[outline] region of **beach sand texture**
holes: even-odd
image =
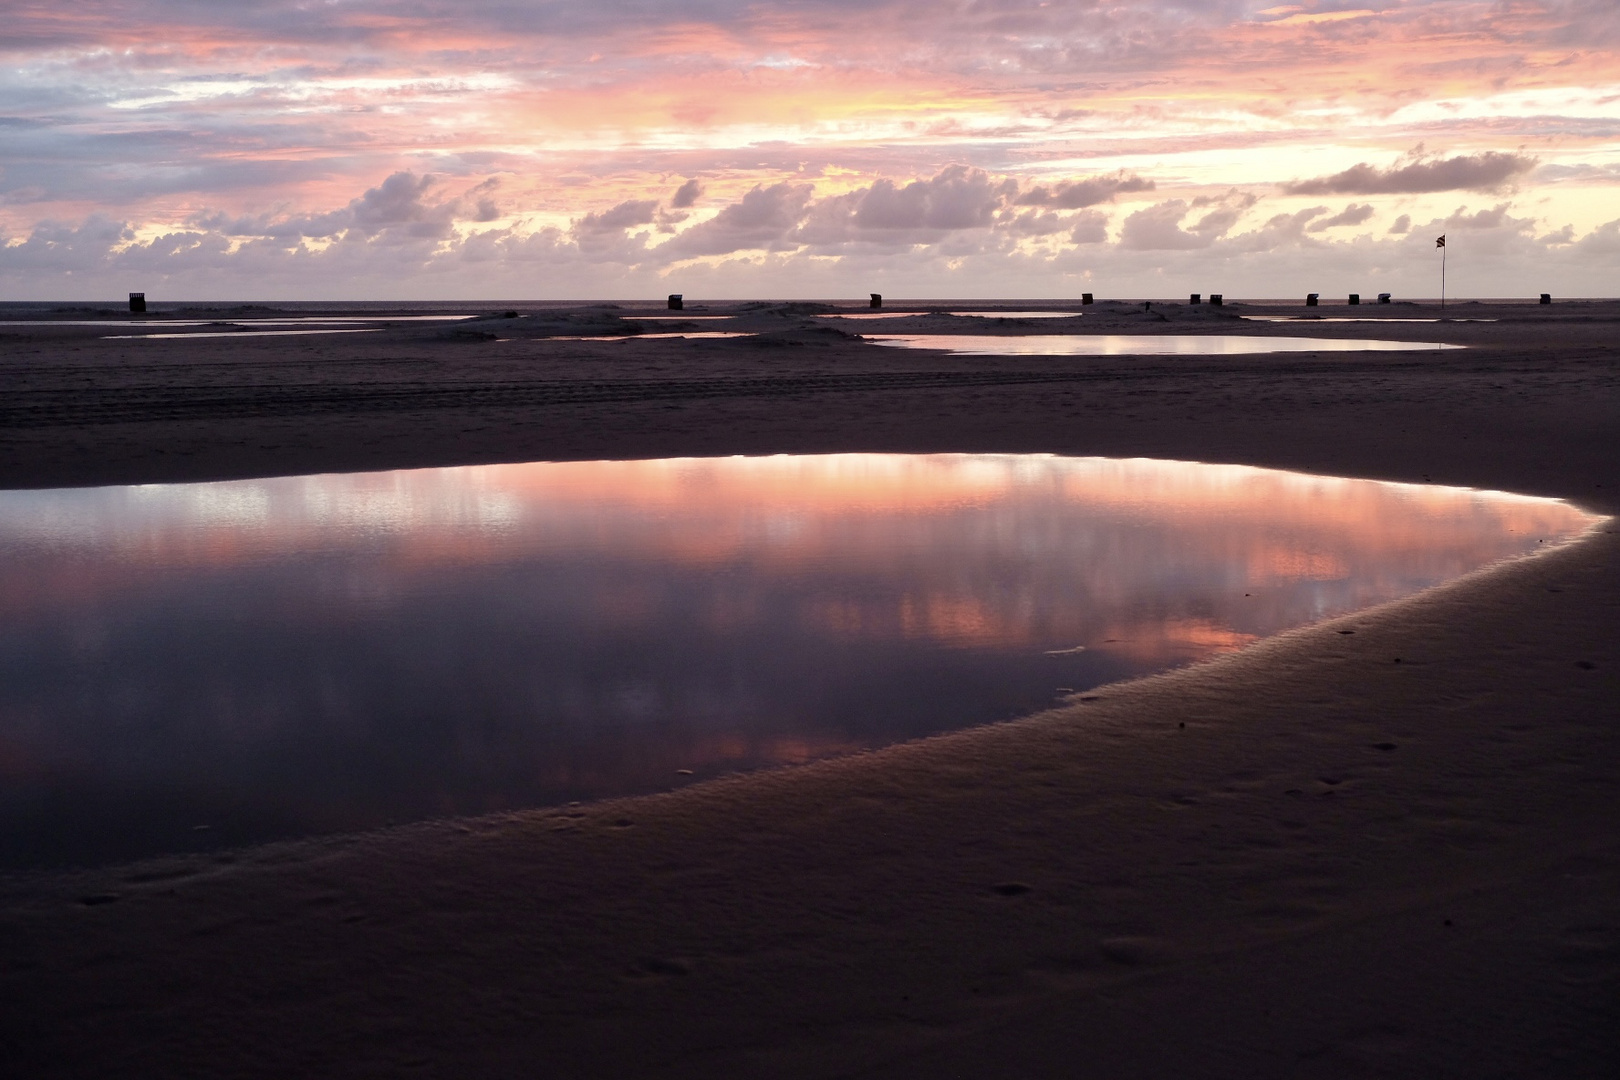
[[[1614,1076],[1620,1049],[1620,540],[1608,519],[1581,540],[1382,607],[1286,634],[1202,665],[1091,692],[1059,711],[809,766],[726,778],[660,795],[76,872],[12,876],[0,884],[0,1045],[20,1075],[871,1076],[896,1077]],[[767,337],[718,342],[556,340],[541,329],[612,325],[589,310],[501,322],[493,340],[421,325],[330,339],[107,343],[81,328],[5,330],[0,484],[46,486],[531,459],[862,450],[1040,451],[1233,462],[1558,496],[1611,515],[1620,485],[1620,304],[1453,308],[1498,323],[1334,324],[1310,332],[1466,343],[1447,353],[996,360],[872,349],[794,308],[751,311]],[[1228,315],[1155,306],[1166,328],[1233,331]],[[1136,308],[1101,306],[1093,325],[1145,332]]]

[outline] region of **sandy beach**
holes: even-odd
[[[1610,519],[1579,540],[1391,604],[1281,635],[1215,661],[1098,691],[1050,713],[806,766],[723,778],[660,795],[276,844],[237,852],[0,879],[0,1049],[19,1075],[312,1076],[1602,1077],[1620,1066],[1620,540]],[[1465,350],[1196,356],[980,357],[872,347],[817,305],[688,304],[689,331],[734,330],[755,336],[701,341],[645,337],[683,324],[629,326],[633,307],[522,308],[458,324],[396,323],[371,334],[150,341],[114,339],[82,313],[0,328],[0,487],[99,485],[514,461],[856,451],[1042,452],[1224,462],[1555,496],[1604,515],[1620,512],[1620,303],[1451,304],[1446,323],[1243,323],[1239,315],[1305,315],[1301,307],[1097,304],[1081,333],[1301,335],[1447,342]],[[883,322],[882,333],[1053,334],[1053,320],[973,320],[922,314]],[[1434,305],[1371,305],[1319,313],[1439,319]]]

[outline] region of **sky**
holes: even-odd
[[[1412,0],[1383,4],[1203,0],[193,0],[5,0],[0,21],[0,300],[109,300],[138,289],[154,300],[505,299],[769,298],[1174,296],[1439,295],[1442,233],[1452,297],[1620,296],[1620,4],[1613,0]]]

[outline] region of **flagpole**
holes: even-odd
[[[1446,295],[1446,260],[1447,256],[1446,247],[1446,238],[1443,234],[1436,239],[1436,246],[1442,250],[1442,285],[1440,301],[1440,306],[1443,312],[1445,307]]]

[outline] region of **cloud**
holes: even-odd
[[[687,258],[708,255],[722,255],[743,250],[775,250],[787,246],[786,235],[796,227],[813,193],[813,185],[806,183],[783,182],[767,186],[755,186],[739,201],[726,206],[714,217],[681,232],[657,250],[667,258]]]
[[[1078,209],[1110,201],[1118,194],[1155,190],[1154,182],[1135,175],[1122,173],[1112,176],[1101,176],[1078,181],[1060,183],[1050,189],[1044,186],[1036,186],[1020,194],[1014,201],[1015,205],[1049,207],[1061,209]]]
[[[1388,232],[1392,235],[1400,235],[1408,233],[1411,228],[1411,217],[1407,214],[1402,214],[1393,222]]]
[[[1620,164],[1599,165],[1584,163],[1564,164],[1549,163],[1539,166],[1534,172],[1532,179],[1537,181],[1558,182],[1578,181],[1609,184],[1620,183]]]
[[[655,221],[659,205],[656,200],[629,200],[620,203],[610,209],[599,214],[590,212],[575,225],[576,231],[585,233],[618,232],[637,226],[651,224]]]
[[[9,269],[33,272],[60,272],[75,273],[93,269],[105,261],[114,248],[134,240],[136,235],[127,223],[94,213],[76,226],[54,221],[40,222],[23,241],[0,245],[0,262]]]
[[[144,288],[156,296],[300,298],[317,283],[328,297],[473,298],[543,289],[554,298],[644,297],[674,290],[709,296],[829,296],[858,289],[916,295],[1057,296],[1087,290],[1127,297],[1221,287],[1228,297],[1291,295],[1302,287],[1427,295],[1433,236],[1450,232],[1453,283],[1463,295],[1503,295],[1527,285],[1573,296],[1620,265],[1620,225],[1581,233],[1548,221],[1538,199],[1535,217],[1520,217],[1510,202],[1460,207],[1395,235],[1334,227],[1372,221],[1383,200],[1326,204],[1249,219],[1260,199],[1238,188],[1201,198],[1168,199],[1125,213],[1024,204],[1025,187],[998,173],[958,163],[916,179],[884,179],[817,198],[816,185],[846,180],[786,179],[731,191],[702,210],[670,209],[669,172],[653,175],[646,187],[660,197],[607,199],[563,227],[536,227],[521,213],[492,217],[496,198],[513,199],[507,178],[462,181],[400,169],[350,195],[334,190],[326,209],[300,214],[266,210],[247,216],[205,211],[172,226],[103,213],[0,232],[0,279],[10,296],[44,299],[119,296],[126,288]],[[1085,180],[1043,184],[1049,194]]]
[[[1466,207],[1460,207],[1439,224],[1449,230],[1488,230],[1506,228],[1512,231],[1521,232],[1533,231],[1535,223],[1532,219],[1515,218],[1507,214],[1511,204],[1504,203],[1469,214]]]
[[[695,177],[685,181],[670,200],[670,206],[674,209],[686,209],[692,207],[704,191],[703,185]]]
[[[1509,181],[1530,171],[1539,159],[1523,155],[1489,151],[1478,154],[1441,159],[1417,160],[1382,170],[1364,162],[1331,176],[1281,185],[1286,193],[1298,195],[1363,195],[1428,193],[1455,190],[1495,191]]]
[[[13,236],[95,214],[136,224],[140,236],[226,233],[246,261],[342,239],[354,259],[361,245],[456,249],[497,263],[518,241],[467,237],[509,219],[519,233],[563,221],[547,254],[656,273],[687,251],[796,253],[808,281],[819,257],[933,260],[1108,243],[1128,212],[1171,197],[1189,201],[1187,213],[1158,234],[1141,218],[1126,237],[1144,251],[1220,250],[1244,224],[1236,207],[1196,204],[1197,193],[1288,178],[1304,185],[1379,188],[1307,194],[1299,203],[1373,201],[1380,221],[1405,208],[1380,194],[1482,184],[1535,188],[1537,214],[1584,222],[1600,185],[1617,181],[1612,86],[1620,19],[1614,0],[1423,0],[1355,19],[1297,0],[1299,18],[1268,17],[1235,0],[1040,3],[1035,0],[984,0],[944,5],[916,0],[559,0],[457,4],[447,0],[258,0],[250,5],[174,0],[92,0],[76,5],[27,0],[9,7],[0,76],[5,173],[0,174],[0,226]],[[770,226],[748,225],[742,208],[709,225],[712,213],[782,183],[818,185],[805,199],[775,207]],[[1297,246],[1341,235],[1329,210],[1298,231],[1293,218],[1256,227],[1246,243]],[[1408,145],[1439,132],[1451,142],[1445,157],[1367,157],[1367,137]],[[1492,162],[1523,160],[1530,145],[1550,163],[1493,179]],[[1098,163],[1155,161],[1151,179]],[[497,173],[505,186],[474,194],[460,188]],[[1263,172],[1280,152],[1302,163],[1281,174]],[[1137,200],[1108,218],[1082,211]],[[303,279],[317,296],[340,283]]]
[[[1190,202],[1179,199],[1166,201],[1136,212],[1127,217],[1121,229],[1120,242],[1125,249],[1139,251],[1206,249],[1231,229],[1246,211],[1258,201],[1257,196],[1234,190],[1219,198],[1198,198]],[[1183,228],[1182,222],[1194,209],[1214,206],[1191,226]]]
[[[1607,256],[1620,256],[1620,218],[1598,226],[1575,245],[1584,254]]]
[[[995,210],[1004,198],[1017,188],[1012,180],[994,181],[987,172],[963,165],[951,165],[928,180],[916,180],[902,187],[887,179],[878,180],[850,203],[850,222],[859,230],[952,230],[989,226]]]
[[[1215,238],[1186,231],[1180,227],[1189,210],[1188,202],[1179,199],[1165,202],[1134,212],[1126,218],[1121,228],[1120,243],[1125,249],[1138,251],[1187,250],[1209,246]]]
[[[409,172],[398,172],[386,178],[382,184],[365,192],[360,198],[350,202],[349,211],[353,225],[370,236],[392,226],[420,223],[428,219],[428,210],[422,197],[434,184],[432,176],[418,177]]]
[[[1316,242],[1307,240],[1306,233],[1315,230],[1312,223],[1329,209],[1324,206],[1315,206],[1290,214],[1279,214],[1273,216],[1257,229],[1232,238],[1229,242],[1233,248],[1247,254],[1265,253]]]
[[[997,222],[998,227],[1019,236],[1042,236],[1051,235],[1071,229],[1074,224],[1071,215],[1030,210],[1019,213],[1010,212]]]
[[[1360,225],[1371,218],[1375,211],[1371,204],[1359,204],[1350,203],[1340,213],[1328,218],[1312,222],[1308,227],[1308,232],[1321,232],[1330,228]]]
[[[1077,201],[1076,190],[1086,190],[1092,199],[1101,189],[1134,191],[1150,189],[1152,183],[1130,176],[1061,183],[1031,201],[1021,199],[1018,182],[961,164],[946,166],[930,177],[904,181],[882,178],[855,190],[817,199],[812,184],[789,181],[754,187],[739,200],[722,207],[714,217],[676,233],[687,213],[662,210],[651,200],[629,201],[581,219],[572,231],[581,246],[596,244],[595,236],[654,221],[662,232],[675,234],[666,244],[643,249],[649,264],[750,251],[790,252],[805,248],[816,254],[838,254],[853,246],[902,251],[952,242],[957,255],[1009,248],[1016,237],[1038,237],[1068,234],[1076,244],[1105,241],[1107,217],[1099,212],[1065,213],[1058,195]],[[1199,227],[1219,233],[1221,229],[1207,216]],[[1212,213],[1217,217],[1228,211],[1223,200]]]
[[[801,243],[823,247],[855,242],[908,245],[935,242],[951,232],[991,227],[999,210],[1017,193],[1017,181],[995,178],[983,170],[963,165],[949,165],[932,177],[900,185],[886,178],[854,191],[817,202],[794,238]]]
[[[306,239],[345,238],[350,240],[383,236],[391,240],[418,240],[441,239],[451,234],[454,221],[490,222],[502,216],[494,195],[500,179],[492,177],[458,195],[432,201],[427,196],[441,184],[438,177],[400,170],[340,209],[312,214],[277,215],[266,213],[234,217],[214,210],[190,215],[185,224],[234,236],[268,237],[290,242]]]
[[[1215,239],[1225,235],[1247,211],[1259,201],[1258,196],[1233,189],[1220,198],[1202,197],[1193,200],[1191,204],[1194,208],[1208,206],[1214,207],[1192,226],[1190,231],[1197,235]]]
[[[1130,215],[1119,230],[1119,244],[1130,251],[1191,251],[1198,248],[1208,248],[1228,232],[1260,198],[1234,189],[1219,198],[1175,199],[1155,204]],[[1210,206],[1214,207],[1190,227],[1183,228],[1182,221],[1194,210]]]
[[[1108,238],[1107,230],[1108,218],[1106,214],[1095,210],[1087,210],[1073,216],[1073,226],[1069,236],[1070,243],[1077,245],[1105,244]]]

